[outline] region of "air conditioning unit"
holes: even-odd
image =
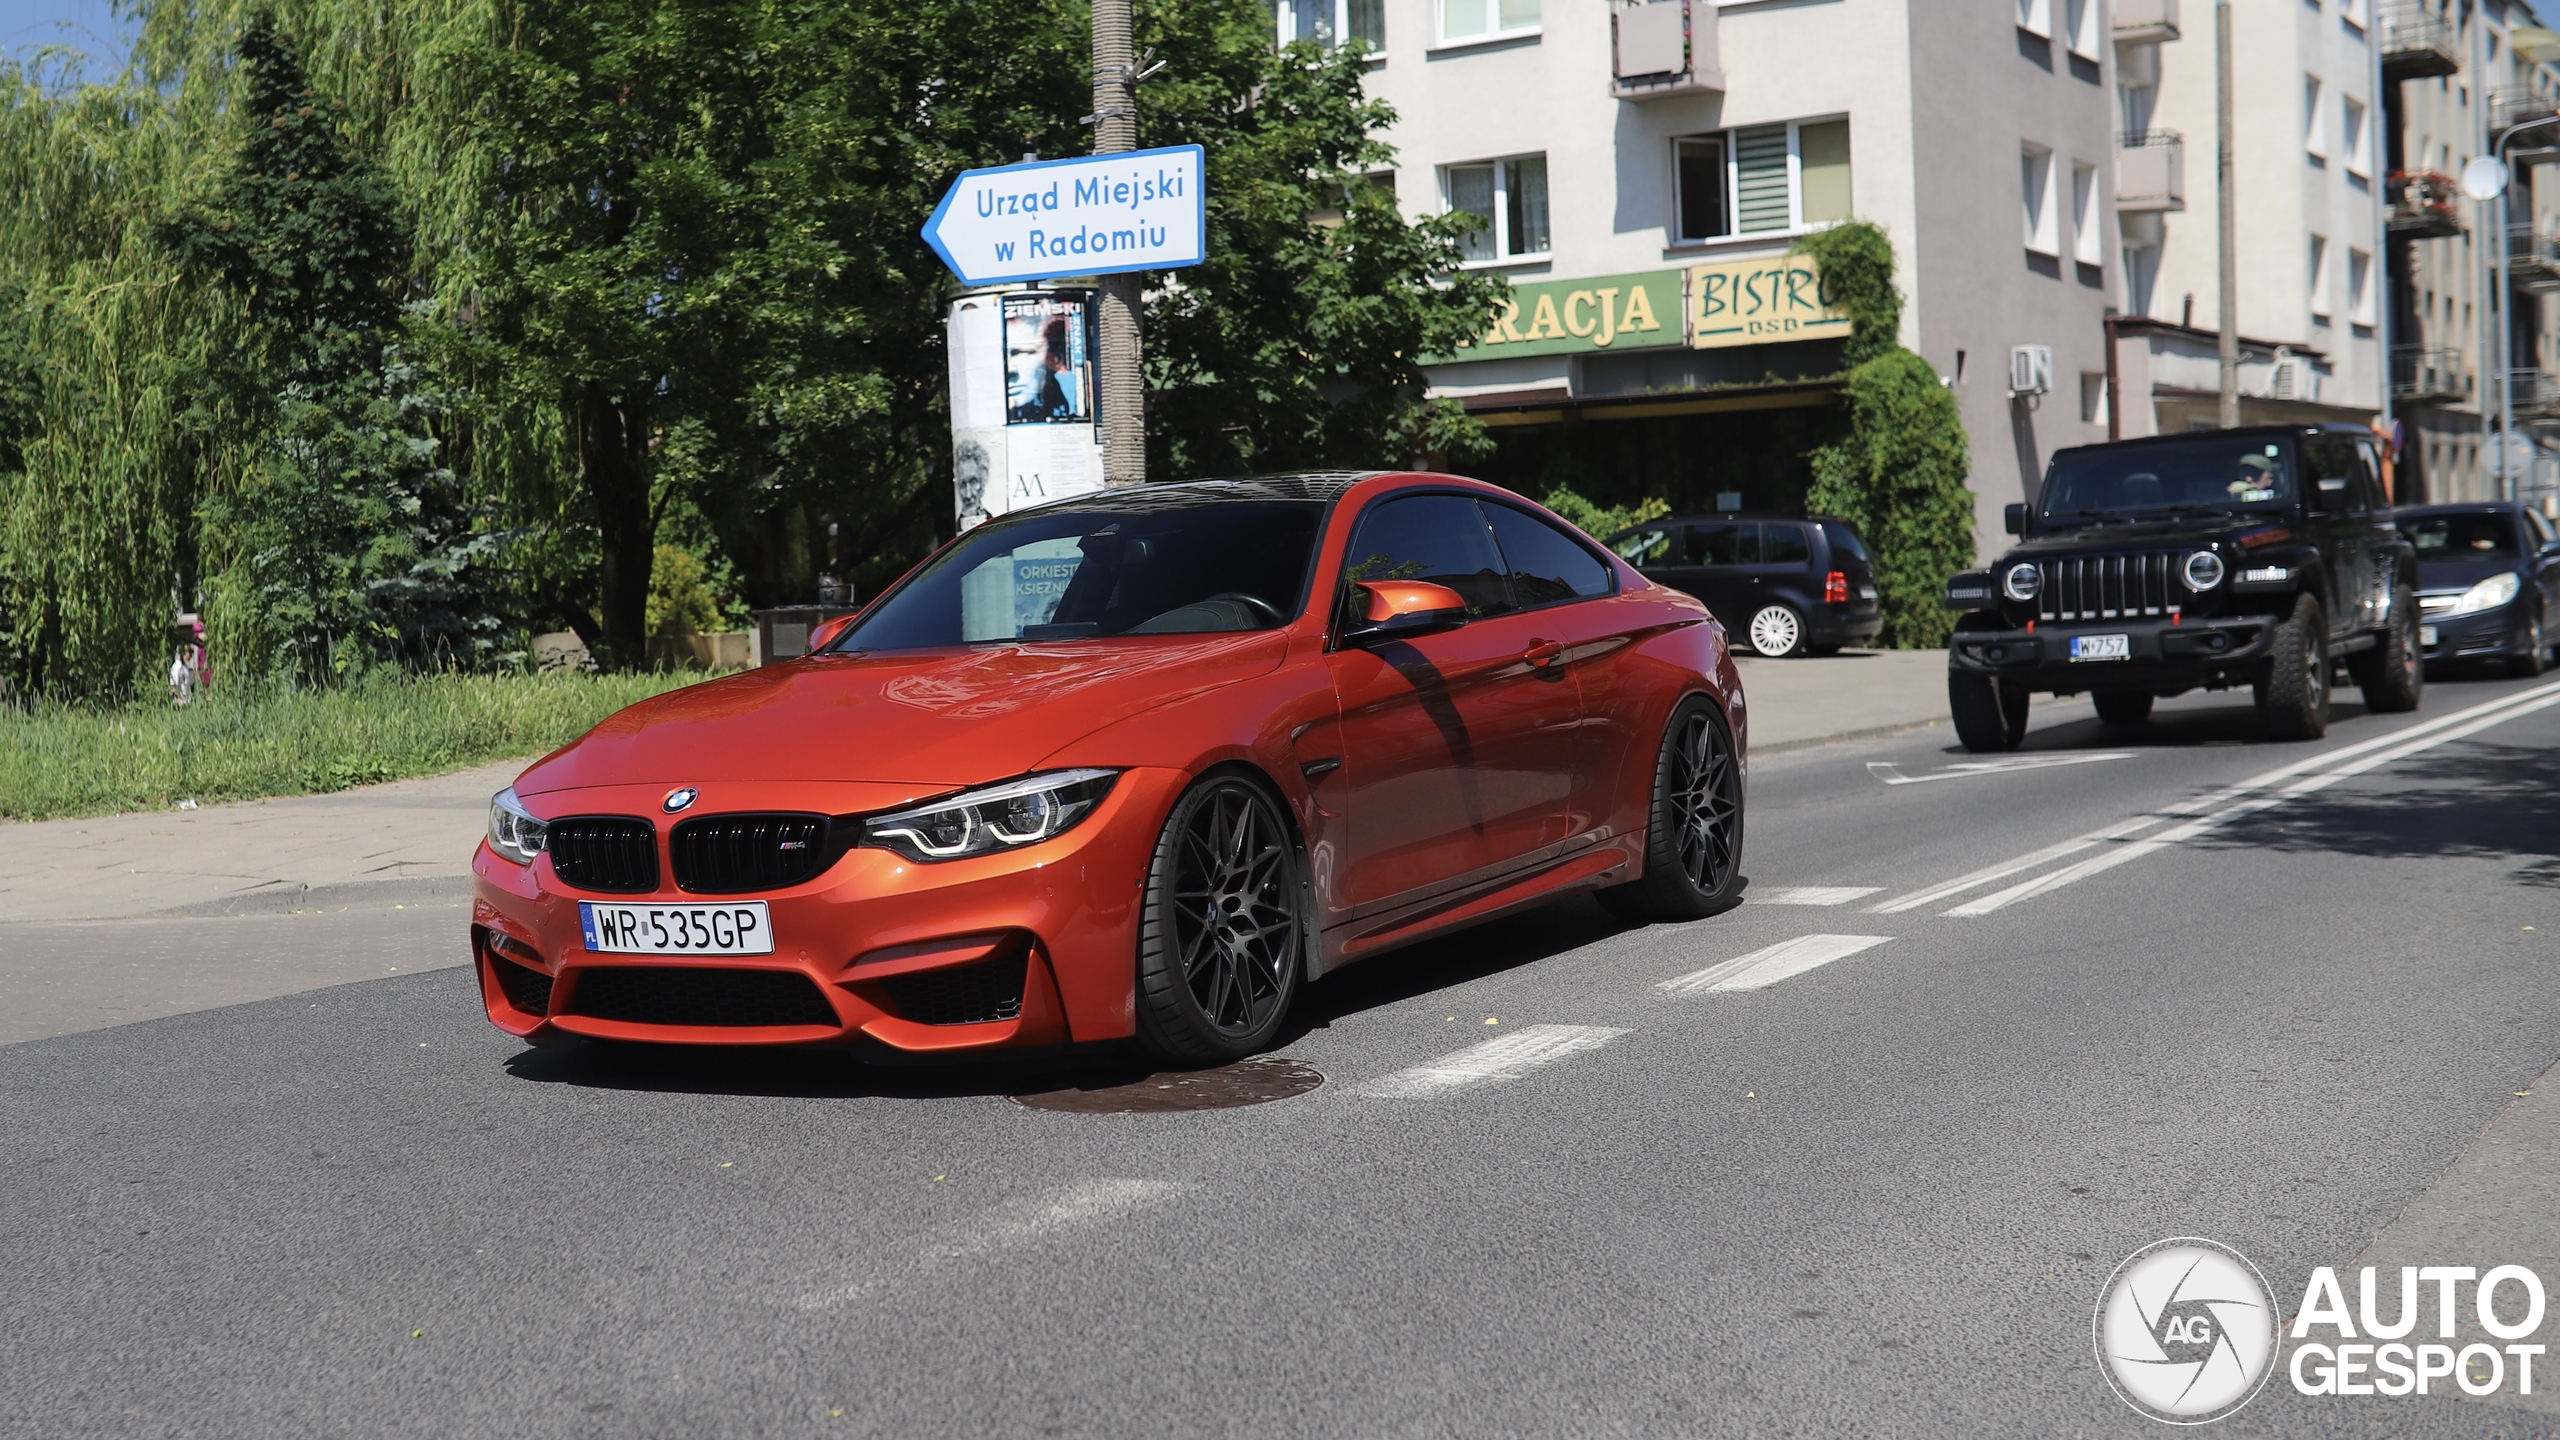
[[[2054,362],[2052,347],[2045,345],[2019,345],[2012,347],[2010,389],[2011,396],[2042,395],[2050,392],[2053,385]]]
[[[2319,400],[2320,376],[2307,358],[2286,353],[2280,349],[2273,364],[2270,391],[2272,398],[2315,402]]]

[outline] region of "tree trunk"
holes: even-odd
[[[616,401],[600,384],[588,383],[577,391],[570,417],[583,483],[599,524],[601,559],[601,649],[593,653],[598,665],[608,669],[635,669],[645,663],[647,595],[654,555],[654,528],[649,503],[647,414],[642,404]]]

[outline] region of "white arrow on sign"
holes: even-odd
[[[972,286],[1183,267],[1202,263],[1205,243],[1204,152],[1198,144],[963,171],[926,223],[922,237],[963,282]]]

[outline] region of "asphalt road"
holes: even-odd
[[[1771,756],[1754,765],[1743,907],[1698,924],[1625,930],[1581,900],[1349,970],[1317,987],[1281,1054],[1324,1072],[1320,1089],[1263,1106],[1182,1114],[1090,1115],[1021,1107],[1007,1093],[1131,1075],[858,1069],[836,1056],[525,1049],[481,1021],[466,971],[445,967],[0,1047],[0,1434],[35,1436],[961,1436],[2131,1435],[2157,1432],[2112,1395],[2090,1353],[2090,1307],[2119,1259],[2162,1236],[2208,1235],[2246,1252],[2290,1308],[2313,1265],[2348,1265],[2407,1211],[2474,1250],[2433,1263],[2500,1264],[2488,1247],[2553,1243],[2551,1211],[2469,1212],[2552,1158],[2560,1121],[2523,1098],[2560,1056],[2560,702],[2560,684],[2436,683],[2419,716],[2341,716],[2319,745],[2262,745],[2231,696],[2187,696],[2136,733],[2069,718],[1987,769],[1936,731]],[[2535,1399],[2304,1399],[2278,1381],[2218,1431],[2236,1435],[2560,1434]],[[189,931],[208,959],[295,944],[365,974],[459,958],[449,913],[224,920]],[[152,922],[11,929],[26,974],[174,940]]]

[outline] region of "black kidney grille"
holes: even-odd
[[[591,967],[579,970],[568,1013],[597,1019],[654,1025],[741,1027],[841,1025],[838,1016],[809,977],[795,971],[679,967]]]
[[[936,1026],[1015,1020],[1020,1015],[1026,975],[1028,949],[1016,948],[1011,955],[973,965],[906,974],[880,981],[902,1018]]]
[[[647,893],[657,889],[660,881],[655,829],[648,821],[634,817],[580,817],[551,822],[546,845],[555,873],[563,884],[579,889],[609,893]]]
[[[509,1004],[519,1011],[534,1016],[547,1016],[554,981],[551,976],[493,955],[489,962],[499,985]]]
[[[831,825],[824,815],[739,813],[705,816],[684,821],[673,830],[670,851],[677,886],[695,893],[731,893],[776,889],[800,883],[818,875],[834,857],[828,845]]]

